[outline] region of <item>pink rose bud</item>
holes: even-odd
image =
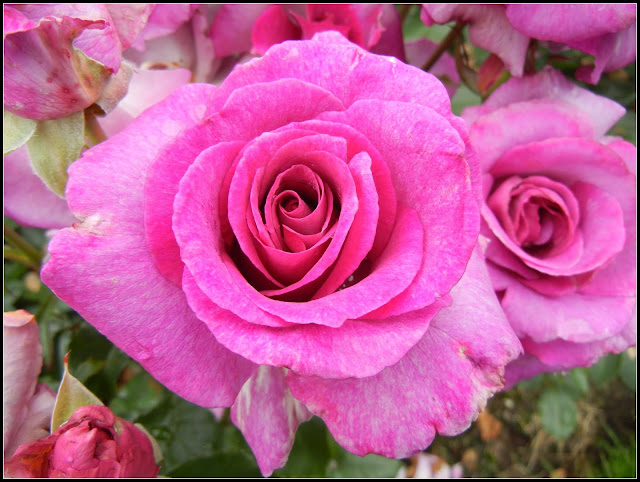
[[[156,477],[160,468],[155,463],[152,445],[147,435],[133,424],[116,416],[106,407],[95,405],[79,407],[69,420],[50,436],[20,446],[12,458],[5,463],[5,475],[11,477],[48,478],[115,478],[138,477]]]

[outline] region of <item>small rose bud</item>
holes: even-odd
[[[114,478],[137,477],[156,477],[160,467],[155,463],[152,443],[144,432],[131,423],[114,415],[107,407],[96,405],[79,407],[67,422],[62,425],[50,436],[20,446],[12,458],[5,463],[5,475],[10,477],[49,478]]]

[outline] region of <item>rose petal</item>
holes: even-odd
[[[444,435],[455,435],[466,429],[483,408],[491,394],[502,387],[503,366],[521,351],[520,344],[510,329],[494,295],[480,256],[476,253],[472,257],[464,277],[452,291],[454,303],[451,307],[442,309],[431,322],[425,336],[395,364],[372,377],[335,380],[301,376],[294,370],[287,376],[287,382],[295,397],[305,403],[312,412],[322,417],[336,441],[351,452],[361,456],[372,453],[394,458],[409,457],[423,450],[434,438],[436,431]]]
[[[17,441],[20,437],[20,429],[28,414],[28,405],[34,394],[38,378],[42,365],[42,350],[38,326],[33,315],[23,310],[4,314],[3,337],[3,421],[4,455],[6,460],[10,457],[18,446]]]
[[[119,134],[88,151],[71,168],[73,173],[67,187],[67,199],[72,210],[83,221],[74,228],[61,231],[49,245],[50,259],[41,272],[42,279],[60,298],[77,307],[80,314],[148,370],[155,378],[186,399],[207,407],[231,405],[243,383],[252,373],[254,365],[230,352],[220,345],[187,305],[181,290],[161,276],[148,249],[145,233],[139,229],[144,224],[144,173],[161,148],[185,126],[200,121],[198,105],[210,92],[210,86],[193,84],[179,89],[162,102],[144,113]],[[201,374],[195,378],[191,376],[194,370]],[[77,283],[79,277],[87,281],[82,284]]]
[[[293,397],[285,381],[285,369],[266,366],[260,366],[254,375],[246,382],[231,409],[231,418],[234,424],[240,429],[257,460],[261,471],[264,477],[269,477],[274,470],[285,465],[294,442],[295,434],[299,424],[310,419],[311,415],[304,405]]]
[[[386,319],[385,322],[349,320],[339,329],[313,324],[284,327],[273,327],[249,323],[236,315],[217,306],[199,289],[189,271],[185,270],[183,285],[191,307],[213,332],[217,340],[233,351],[259,364],[264,365],[287,367],[303,375],[314,375],[325,378],[367,377],[377,373],[385,367],[395,363],[420,339],[426,330],[430,319],[449,301],[446,296],[424,309]],[[378,348],[382,346],[386,347],[382,353]]]
[[[30,164],[26,145],[4,156],[4,214],[24,226],[32,226],[47,229],[57,229],[70,226],[76,220],[69,210],[67,202],[53,193],[32,170]]]

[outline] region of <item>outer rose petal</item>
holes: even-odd
[[[466,108],[461,115],[469,125],[475,124],[479,117],[511,104],[539,99],[546,101],[559,101],[570,104],[574,110],[583,114],[585,118],[583,122],[590,122],[594,127],[594,137],[602,137],[625,113],[625,109],[613,100],[595,94],[576,85],[559,72],[549,67],[535,75],[522,77],[518,79],[511,79],[502,85],[480,106]],[[545,129],[545,122],[538,123],[538,128]],[[514,121],[507,121],[506,125]],[[567,109],[560,106],[563,111]]]
[[[233,422],[241,431],[256,457],[263,476],[269,477],[274,470],[285,465],[294,440],[296,431],[299,424],[311,418],[311,414],[304,405],[293,397],[285,381],[286,369],[262,365],[256,372],[245,384],[231,410],[231,417]]]
[[[28,405],[35,391],[38,376],[42,366],[42,348],[40,342],[39,331],[34,316],[23,310],[4,314],[3,335],[3,424],[4,454],[5,458],[10,457],[17,447],[16,440],[19,436],[19,431],[28,414]]]
[[[31,169],[26,145],[4,156],[4,214],[22,225],[38,227],[45,229],[69,227],[76,220],[69,210],[67,202],[53,193]]]
[[[73,164],[71,179],[67,186],[67,199],[72,210],[83,221],[74,228],[59,232],[48,248],[52,256],[41,272],[42,280],[60,296],[78,309],[79,313],[146,368],[151,374],[181,396],[204,406],[229,406],[254,368],[252,364],[228,351],[217,342],[188,306],[181,290],[159,274],[147,246],[143,227],[144,173],[157,154],[158,150],[186,126],[201,121],[203,110],[199,105],[211,94],[212,86],[192,84],[177,90],[162,103],[150,108],[119,134],[93,148]],[[76,282],[80,277],[88,281],[82,286]],[[102,166],[109,163],[108,171]]]
[[[503,5],[467,5],[445,4],[423,4],[421,19],[428,27],[434,23],[442,24],[454,20],[461,21],[469,23],[469,33],[472,43],[497,55],[501,58],[511,73],[516,76],[522,76],[526,51],[529,43],[529,38],[513,28],[507,19]]]
[[[324,420],[335,439],[348,450],[359,455],[374,453],[393,458],[409,457],[424,449],[432,441],[436,431],[444,435],[455,435],[466,429],[484,407],[487,399],[503,385],[503,366],[521,352],[520,344],[509,327],[491,287],[481,256],[476,250],[472,256],[464,276],[452,291],[453,305],[440,311],[432,321],[423,338],[399,361],[376,375],[366,378],[335,380],[301,376],[292,371],[286,379],[295,397],[305,403],[310,410]]]
[[[511,24],[522,33],[537,39],[565,43],[608,34],[629,28],[636,20],[636,6],[632,4],[620,5],[595,4],[591,5],[579,4],[569,5],[565,4],[537,5],[511,4],[506,6],[506,14]]]

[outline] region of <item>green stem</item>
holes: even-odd
[[[32,263],[32,261],[25,255],[22,252],[13,250],[5,246],[3,255],[4,259],[14,261],[19,263],[31,270],[37,272],[39,268],[36,264]]]
[[[53,358],[53,341],[49,335],[49,324],[44,315],[55,297],[53,293],[50,290],[46,297],[40,305],[34,316],[38,323],[40,330],[40,338],[42,342],[43,358],[44,365],[46,366],[49,371],[53,371],[55,362]]]
[[[423,65],[422,70],[427,71],[437,62],[442,55],[459,35],[466,24],[463,22],[457,22],[456,24],[449,33],[442,41],[438,46],[438,47],[432,54],[425,64]]]
[[[39,250],[32,245],[21,236],[13,229],[6,225],[4,225],[4,237],[8,242],[23,253],[38,266],[40,265],[42,259],[42,255]]]

